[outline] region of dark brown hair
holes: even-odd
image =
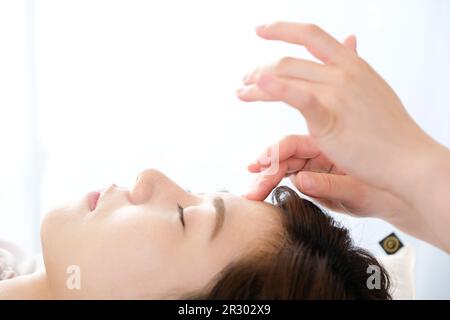
[[[302,198],[290,188],[282,186],[275,189],[272,195],[272,201],[281,211],[284,236],[275,249],[269,254],[263,251],[246,257],[230,264],[212,281],[212,285],[201,293],[190,297],[196,299],[391,299],[389,292],[389,278],[386,271],[368,251],[354,246],[351,240],[348,230],[338,225],[331,217],[310,201]],[[380,288],[369,289],[367,282],[370,275],[367,268],[376,266],[380,272]]]

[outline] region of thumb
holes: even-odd
[[[261,171],[257,178],[254,182],[250,189],[243,197],[244,197],[250,200],[254,200],[261,201],[265,199],[270,193],[279,183],[284,177],[286,175],[289,163],[288,161],[283,161],[285,162],[278,163],[278,167],[275,171],[268,174],[265,170]]]
[[[346,38],[343,42],[344,46],[350,49],[356,53],[357,53],[357,42],[356,37],[355,35],[351,35],[347,37]]]
[[[353,203],[355,200],[363,198],[364,188],[361,182],[358,181],[350,176],[325,173],[307,172],[302,171],[296,175],[291,177],[291,180],[296,187],[303,193],[312,197],[340,201],[346,203]]]

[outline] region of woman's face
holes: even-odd
[[[44,259],[47,273],[52,290],[63,297],[84,298],[176,298],[193,291],[202,289],[213,277],[233,260],[244,255],[250,250],[258,249],[261,242],[273,236],[281,226],[278,210],[271,204],[249,200],[223,192],[208,194],[193,194],[186,191],[157,170],[150,169],[141,173],[132,189],[120,188],[113,185],[103,191],[94,210],[90,209],[87,197],[72,205],[55,209],[48,213],[42,225],[41,234]],[[66,285],[79,275],[80,290]],[[185,209],[182,220],[178,205]]]

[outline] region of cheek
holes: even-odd
[[[208,211],[202,212],[195,210],[187,209],[184,216],[186,228],[185,229],[186,238],[201,243],[208,243],[212,234],[215,224],[215,213]]]
[[[203,246],[207,241],[199,241],[198,236],[203,237],[207,236],[208,226],[192,220],[190,232],[184,233],[178,215],[169,212],[144,210],[138,207],[124,207],[112,212],[103,212],[99,215],[86,216],[67,207],[53,210],[44,219],[41,230],[44,257],[51,284],[66,296],[81,294],[86,297],[114,298],[150,296],[164,296],[164,292],[197,288],[212,277],[211,269],[205,256],[207,249]],[[74,265],[80,267],[82,291],[78,292],[67,290],[66,285],[68,276],[67,268]]]
[[[111,219],[108,223],[102,226],[101,237],[96,237],[96,242],[101,242],[105,254],[124,257],[127,257],[128,263],[135,265],[144,259],[157,261],[163,259],[171,253],[173,254],[178,246],[180,239],[180,231],[170,218],[153,215],[130,214],[119,218]]]
[[[120,212],[111,213],[103,219],[89,225],[85,233],[85,247],[83,261],[85,268],[84,276],[85,280],[96,284],[90,290],[114,292],[121,295],[132,296],[140,295],[147,290],[160,287],[155,279],[167,281],[167,274],[172,266],[176,265],[175,261],[183,248],[179,246],[181,233],[177,226],[168,214],[164,216],[154,213],[142,213],[136,210],[128,210]]]

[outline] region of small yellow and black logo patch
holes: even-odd
[[[379,243],[385,252],[390,255],[394,254],[403,247],[403,244],[395,233],[391,233],[391,234],[387,236],[379,242]]]

